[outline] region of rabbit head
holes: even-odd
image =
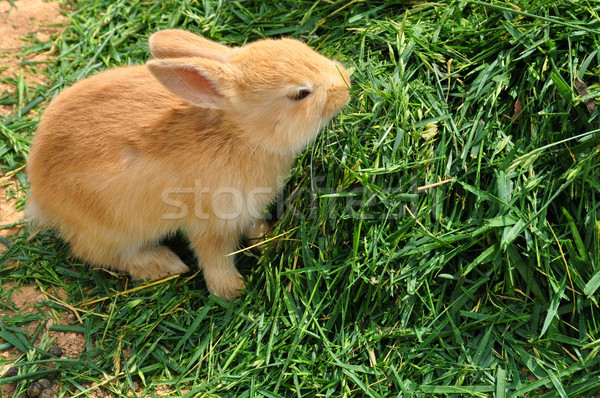
[[[155,59],[148,62],[147,66],[153,75],[170,91],[193,105],[217,110],[225,122],[233,127],[249,145],[258,147],[277,154],[294,155],[314,139],[319,131],[349,100],[350,77],[342,65],[319,54],[303,43],[294,39],[260,40],[242,47],[233,48],[225,46],[187,32],[181,37],[181,31],[168,30],[155,33],[150,40],[150,49]]]

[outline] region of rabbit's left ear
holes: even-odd
[[[227,105],[232,81],[233,69],[228,65],[208,59],[196,60],[190,60],[185,58],[175,59],[149,60],[146,65],[157,80],[167,89],[180,98],[196,106],[215,109],[222,109]]]
[[[187,31],[178,29],[170,29],[156,32],[149,39],[149,45],[151,53],[154,58],[181,58],[194,57],[210,59],[226,63],[234,49],[226,46]]]

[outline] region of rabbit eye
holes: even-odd
[[[308,89],[302,89],[293,95],[289,98],[295,101],[300,101],[305,98],[312,93],[312,91]]]

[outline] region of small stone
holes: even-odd
[[[39,396],[39,398],[56,398],[56,393],[51,389],[46,389],[42,391],[42,392]]]
[[[18,375],[18,369],[15,367],[10,367],[6,372],[4,376],[5,378],[8,377],[13,377]]]
[[[27,391],[27,394],[29,398],[34,398],[39,397],[42,391],[43,391],[40,387],[37,382],[33,382]]]
[[[51,384],[49,380],[43,378],[31,384],[31,385],[27,391],[28,397],[33,398],[40,397],[43,391],[46,390],[51,390],[52,385]]]
[[[63,356],[63,351],[60,347],[56,346],[51,348],[50,347],[49,353],[59,358]]]

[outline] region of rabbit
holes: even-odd
[[[259,40],[241,47],[229,47],[184,30],[173,29],[155,32],[148,41],[153,58],[144,65],[117,67],[81,80],[63,91],[51,102],[42,117],[32,143],[27,169],[31,190],[25,209],[32,230],[55,229],[70,245],[72,254],[86,263],[129,273],[132,278],[151,280],[188,271],[187,267],[175,253],[159,243],[161,239],[178,231],[187,233],[210,293],[227,300],[237,297],[245,287],[231,254],[246,231],[266,230],[261,226],[263,211],[281,190],[296,155],[314,140],[319,132],[349,100],[350,78],[342,64],[322,56],[300,41],[288,38]]]

